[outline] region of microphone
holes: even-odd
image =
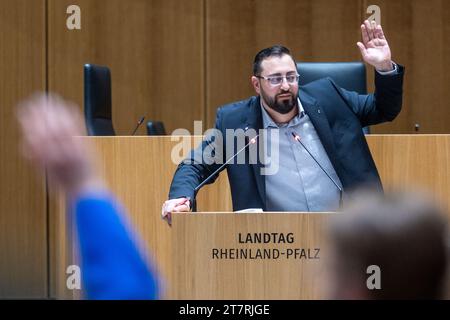
[[[192,201],[192,211],[195,212],[196,210],[196,196],[200,188],[202,187],[209,181],[228,164],[243,151],[250,145],[256,143],[257,139],[260,135],[258,133],[255,137],[251,138],[249,142],[242,148],[239,150],[223,164],[198,185],[194,190],[194,195],[193,199],[188,199]],[[247,128],[244,130],[246,131],[249,129]]]
[[[132,134],[130,135],[134,136],[136,132],[142,123],[144,122],[145,116],[143,116],[138,120],[137,125],[134,130]]]
[[[327,176],[329,178],[339,191],[339,208],[342,209],[343,207],[343,190],[337,183],[328,173],[317,160],[308,149],[302,142],[299,135],[293,131],[291,131],[291,133],[294,139],[295,140],[300,143],[300,144],[307,152],[320,168]]]

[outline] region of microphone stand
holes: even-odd
[[[137,125],[134,130],[132,134],[131,134],[133,137],[140,126],[143,122],[145,118],[145,116],[142,116],[138,122]]]
[[[327,172],[316,159],[306,147],[302,142],[300,138],[296,133],[292,131],[291,133],[296,141],[298,141],[301,145],[307,152],[310,156],[333,183],[337,188],[339,191],[339,209],[342,210],[343,208],[343,190],[337,183]]]
[[[192,203],[191,204],[192,212],[196,212],[197,208],[196,201],[196,197],[199,190],[202,187],[209,181],[237,156],[251,144],[254,144],[259,136],[259,134],[254,137],[242,148],[238,151],[223,164],[211,174],[197,186],[194,190],[194,192],[193,199],[190,199]]]

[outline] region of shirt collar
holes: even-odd
[[[278,126],[265,109],[262,102],[262,99],[260,99],[260,106],[262,111],[263,125],[264,129],[266,129],[270,127],[273,128],[278,128],[286,126],[292,126],[297,124],[304,115],[305,114],[304,109],[299,98],[297,98],[298,114],[292,119],[290,121],[287,125]]]

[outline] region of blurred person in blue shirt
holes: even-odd
[[[23,139],[22,148],[24,156],[42,173],[46,172],[50,183],[58,187],[65,193],[68,203],[70,216],[76,225],[81,261],[82,280],[87,299],[158,299],[157,279],[145,256],[141,252],[133,241],[122,209],[115,198],[108,190],[95,167],[95,156],[85,140],[73,137],[85,135],[84,125],[76,106],[55,95],[37,94],[18,105],[17,114]]]

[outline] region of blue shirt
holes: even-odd
[[[120,216],[117,208],[113,205],[114,201],[110,196],[85,195],[75,201],[74,205],[75,213],[75,220],[78,233],[79,245],[79,250],[81,258],[81,272],[85,291],[88,299],[158,299],[157,279],[131,239]]]

